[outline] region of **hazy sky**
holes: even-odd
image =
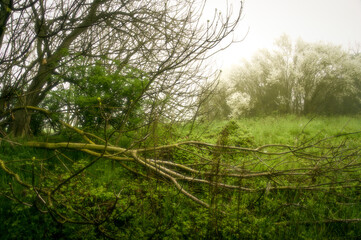
[[[258,49],[265,48],[271,48],[276,38],[280,37],[284,33],[290,36],[294,41],[299,37],[308,42],[316,42],[320,41],[343,45],[345,49],[353,48],[358,44],[361,49],[361,0],[246,0],[243,12],[243,18],[235,34],[237,38],[241,39],[248,33],[243,42],[234,45],[217,56],[217,62],[224,68],[228,68],[230,65],[239,63],[242,58],[249,59]],[[222,9],[227,0],[208,0],[208,4],[207,8],[215,8]],[[236,0],[228,0],[229,4],[240,2]]]

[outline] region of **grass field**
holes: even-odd
[[[301,116],[289,115],[287,116],[273,116],[253,118],[247,118],[236,120],[237,123],[241,129],[246,134],[253,138],[255,145],[274,144],[296,144],[299,139],[303,137],[328,137],[344,133],[356,132],[361,131],[361,116],[337,116],[333,117],[317,116],[309,116],[311,117]],[[215,134],[219,132],[226,125],[228,121],[216,121],[211,123],[200,124],[195,127],[194,136],[214,139]]]
[[[12,145],[3,141],[1,145],[0,158],[10,170],[17,173],[21,180],[29,182],[37,191],[25,188],[13,180],[17,177],[0,170],[0,239],[104,239],[108,238],[123,239],[361,239],[361,186],[360,182],[361,168],[361,133],[361,117],[303,117],[289,116],[242,119],[235,121],[221,121],[210,123],[198,123],[192,127],[188,124],[182,126],[164,125],[148,140],[150,144],[162,144],[193,140],[216,144],[224,144],[253,149],[266,144],[282,144],[296,147],[269,147],[259,152],[231,150],[215,152],[208,148],[197,148],[192,145],[164,152],[160,151],[150,156],[165,159],[196,169],[205,169],[213,174],[202,178],[215,184],[210,185],[194,182],[182,182],[182,187],[212,207],[206,208],[189,199],[167,181],[146,170],[141,172],[149,178],[133,174],[115,161],[102,159],[63,185],[54,197],[52,205],[43,203],[49,201],[40,190],[55,187],[61,181],[88,164],[94,159],[86,154],[70,150],[45,150]],[[243,187],[232,190],[220,187],[221,183]],[[245,173],[236,178],[225,174],[234,172]],[[332,138],[330,137],[351,132],[355,134]],[[267,154],[277,152],[292,149],[285,154]],[[215,164],[205,164],[205,159],[215,160]],[[130,162],[127,167],[139,167]]]

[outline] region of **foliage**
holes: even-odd
[[[360,86],[361,72],[361,59],[359,54],[349,54],[340,47],[322,43],[307,43],[299,39],[296,43],[292,43],[290,39],[284,35],[276,41],[274,51],[262,50],[255,55],[251,61],[246,61],[244,65],[235,69],[230,79],[233,83],[234,90],[230,90],[227,102],[232,109],[231,116],[235,117],[278,113],[309,114],[356,114],[361,112],[361,90]]]
[[[149,83],[145,74],[138,70],[130,67],[124,68],[112,72],[110,68],[105,68],[102,63],[97,63],[93,66],[88,66],[76,65],[70,68],[68,76],[66,76],[67,82],[72,83],[68,86],[64,85],[60,88],[49,93],[43,104],[48,109],[52,111],[57,111],[61,110],[66,113],[64,121],[73,122],[74,125],[92,132],[103,128],[106,124],[114,129],[119,129],[125,126],[131,129],[136,127],[141,121],[146,106],[145,101],[141,99]]]
[[[206,93],[201,96],[200,96],[202,103],[200,107],[200,119],[203,119],[207,121],[220,120],[224,119],[231,114],[231,111],[233,106],[228,104],[225,100],[229,97],[230,93],[229,94],[230,91],[227,86],[227,85],[222,82],[220,82],[216,87],[216,88],[206,91]]]

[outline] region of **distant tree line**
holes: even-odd
[[[361,110],[361,53],[352,53],[345,51],[342,47],[324,43],[308,43],[300,39],[293,43],[288,36],[284,35],[276,41],[274,50],[261,50],[249,61],[245,61],[243,65],[233,69],[225,84],[220,84],[215,93],[209,96],[208,102],[203,109],[203,114],[209,118],[218,118],[250,116],[269,114],[299,114],[303,115],[312,114],[334,115],[345,114],[359,114]],[[216,113],[210,113],[210,109]]]

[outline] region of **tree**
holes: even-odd
[[[148,85],[148,80],[146,74],[130,67],[123,67],[122,71],[114,70],[104,67],[103,64],[97,62],[94,66],[80,66],[76,64],[68,71],[67,81],[72,83],[70,86],[60,85],[56,89],[51,91],[41,105],[53,112],[65,112],[62,117],[64,121],[70,123],[74,126],[84,129],[90,129],[94,132],[98,129],[102,129],[106,124],[114,129],[119,129],[124,120],[126,125],[133,124],[134,128],[138,120],[135,119],[143,118],[147,105],[145,99],[137,100],[140,96],[144,95],[144,88]],[[136,101],[136,105],[130,106]]]
[[[112,68],[112,62],[117,61],[118,71],[127,66],[148,74],[149,81],[142,92],[151,92],[159,97],[171,96],[186,85],[192,84],[200,63],[206,56],[207,51],[214,48],[233,31],[240,19],[241,5],[237,15],[233,17],[216,14],[212,21],[205,22],[201,17],[205,1],[153,1],[149,0],[125,1],[94,0],[89,2],[80,0],[56,1],[22,1],[15,2],[11,1],[1,2],[1,23],[5,31],[1,32],[1,98],[0,112],[2,117],[3,129],[10,131],[16,136],[24,136],[30,134],[31,110],[21,109],[14,111],[10,119],[8,112],[15,108],[20,108],[24,106],[38,106],[45,98],[51,89],[55,88],[62,82],[67,82],[67,71],[78,58],[83,58],[83,65],[92,65],[97,61],[103,59],[103,64]]]
[[[288,36],[283,36],[276,41],[276,49],[271,52],[267,50],[262,50],[256,54],[250,62],[246,62],[243,66],[234,71],[231,81],[233,81],[236,91],[246,94],[250,97],[249,114],[268,114],[273,112],[286,113],[307,114],[311,113],[332,114],[336,114],[359,113],[361,104],[359,96],[360,92],[359,83],[361,74],[359,66],[361,65],[360,59],[344,51],[341,47],[322,43],[307,43],[299,39],[296,43],[292,43]]]
[[[200,118],[206,121],[220,120],[226,118],[231,112],[231,108],[224,100],[228,98],[230,94],[228,89],[224,82],[220,81],[217,85],[212,88],[208,89],[200,96],[200,101],[201,103],[199,117]]]

